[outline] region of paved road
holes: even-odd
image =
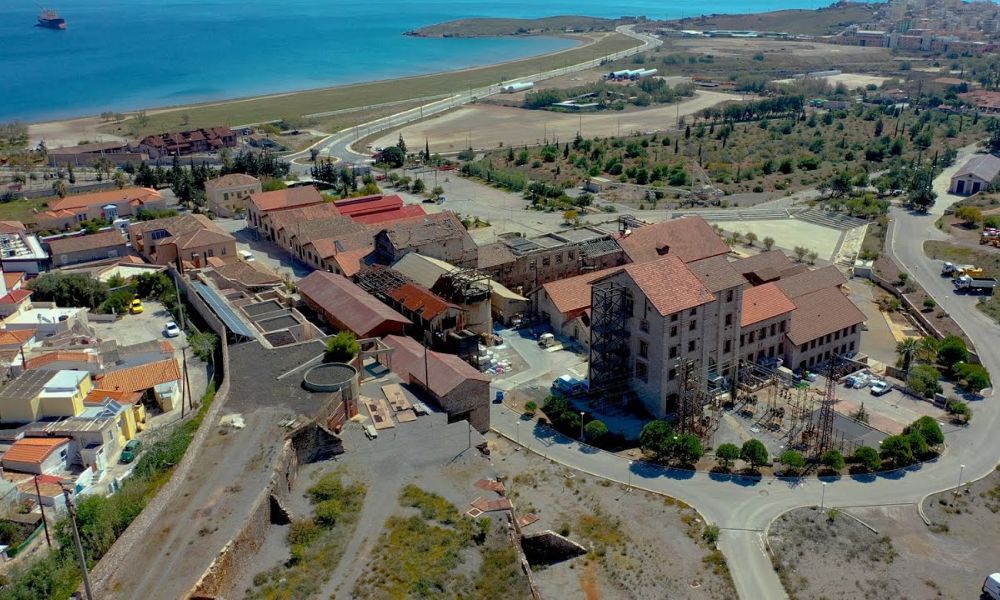
[[[626,459],[585,446],[545,429],[535,429],[532,436],[518,415],[503,405],[493,405],[492,427],[498,432],[551,459],[581,471],[677,497],[698,508],[708,520],[721,527],[720,546],[726,556],[740,597],[749,600],[787,597],[764,550],[764,533],[774,518],[793,508],[820,504],[824,486],[815,479],[794,483],[773,479],[760,480],[726,479],[710,474],[670,471],[644,463],[631,463]],[[993,470],[999,459],[995,432],[1000,424],[1000,413],[990,391],[988,397],[974,404],[975,417],[968,428],[948,432],[948,451],[935,462],[899,473],[873,477],[846,477],[826,485],[825,505],[841,507],[920,503],[925,496],[955,487],[963,464],[964,481],[980,478]],[[944,236],[932,224],[945,207],[944,202],[929,215],[912,214],[895,208],[889,247],[901,263],[967,333],[973,341],[984,365],[996,376],[1000,374],[1000,338],[996,325],[975,309],[973,299],[953,294],[946,280],[940,277],[938,266],[923,256],[922,241]]]
[[[347,162],[365,160],[369,155],[354,151],[350,146],[356,141],[376,133],[400,127],[407,124],[498,93],[502,87],[498,84],[461,92],[447,98],[338,132],[297,153],[286,156],[287,160],[308,159],[310,150],[315,149],[321,151],[328,150],[331,156]],[[590,69],[599,66],[605,59],[615,60],[649,50],[662,45],[662,41],[653,36],[633,31],[632,26],[619,26],[617,32],[643,42],[643,44],[611,55],[570,66],[519,78],[525,81],[539,81],[564,75],[568,73]],[[292,162],[293,172],[304,174],[309,173],[310,165]]]

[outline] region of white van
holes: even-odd
[[[987,597],[993,600],[1000,600],[1000,573],[993,573],[987,577],[983,584],[982,591]]]
[[[238,254],[242,260],[247,262],[251,262],[255,260],[253,255],[250,251],[244,250],[238,250]]]

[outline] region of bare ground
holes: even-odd
[[[768,540],[775,555],[774,560],[791,599],[907,598],[916,600],[946,598],[978,598],[984,578],[997,570],[996,558],[1000,552],[1000,473],[994,471],[991,475],[966,487],[957,499],[952,490],[931,496],[923,504],[925,513],[934,525],[928,527],[920,518],[914,505],[905,505],[852,509],[834,513],[834,519],[814,507],[795,510],[779,517],[771,527]],[[848,512],[871,526],[877,533],[848,516]]]
[[[568,537],[592,549],[589,554],[547,567],[536,568],[534,578],[544,598],[584,598],[588,600],[630,598],[670,598],[687,599],[734,598],[736,594],[724,562],[718,567],[705,561],[706,557],[717,557],[702,539],[703,522],[693,509],[673,499],[636,490],[627,493],[623,486],[570,471],[533,454],[515,450],[512,444],[491,434],[489,438],[492,461],[497,472],[503,475],[518,515],[535,514],[541,520],[525,528],[525,533],[568,530]]]

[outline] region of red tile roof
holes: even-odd
[[[560,313],[570,315],[591,306],[591,286],[592,282],[623,270],[621,266],[583,274],[543,284],[544,291]]]
[[[410,320],[383,303],[341,275],[319,271],[315,271],[298,282],[297,288],[300,295],[310,303],[327,313],[360,337],[367,337],[385,323],[411,324]]]
[[[15,289],[20,286],[24,279],[24,273],[18,272],[3,272],[3,279],[6,289],[9,290]]]
[[[430,382],[429,389],[438,397],[444,397],[462,383],[469,380],[485,382],[489,382],[489,377],[454,355],[426,350],[413,338],[391,335],[385,337],[383,341],[394,350],[390,361],[391,370],[405,379],[423,384],[425,380],[425,351],[426,353],[426,369]]]
[[[379,195],[342,199],[333,202],[344,216],[358,216],[398,209],[403,206],[403,201],[401,197],[397,195],[384,196],[380,194]]]
[[[785,296],[774,282],[747,289],[743,294],[741,322],[741,327],[745,327],[774,318],[780,315],[789,313],[796,308],[792,301]]]
[[[58,448],[70,442],[70,438],[58,437],[25,437],[14,442],[3,456],[3,460],[7,460],[25,463],[40,464]]]
[[[116,227],[110,230],[88,235],[83,235],[59,238],[48,242],[52,256],[96,249],[125,246],[126,240]]]
[[[137,391],[131,392],[127,391],[123,391],[92,389],[85,398],[84,402],[90,404],[101,404],[105,399],[109,398],[121,404],[136,404],[142,399],[143,391]]]
[[[787,335],[791,342],[797,345],[801,345],[815,339],[864,322],[866,317],[856,305],[839,289],[830,287],[813,292],[793,299],[796,309],[792,312],[789,331]]]
[[[382,225],[392,223],[404,219],[424,216],[426,213],[421,205],[406,205],[396,209],[376,213],[350,216],[354,221],[368,225]]]
[[[53,212],[95,206],[101,206],[123,202],[131,202],[136,201],[143,202],[162,199],[160,193],[154,189],[135,187],[67,196],[49,205],[49,210]]]
[[[778,286],[787,297],[794,300],[798,297],[807,294],[823,289],[832,288],[845,284],[847,280],[836,266],[830,265],[821,268],[784,278],[776,282]]]
[[[732,264],[736,271],[745,276],[750,273],[759,272],[763,270],[773,270],[780,274],[781,272],[794,267],[794,263],[781,250],[771,250],[736,260]]]
[[[28,298],[33,293],[29,290],[23,289],[16,289],[18,290],[13,290],[0,298],[0,304],[17,304],[22,302]]]
[[[149,363],[129,368],[108,372],[96,380],[94,388],[107,390],[132,392],[143,391],[160,384],[180,380],[181,374],[176,359],[170,358],[163,360]]]
[[[232,173],[205,181],[205,188],[208,190],[219,188],[229,188],[239,186],[243,186],[259,184],[260,180],[250,175],[239,173]]]
[[[725,256],[718,256],[687,263],[688,269],[698,277],[708,290],[714,293],[728,289],[739,287],[745,284],[743,276],[739,274]]]
[[[32,338],[35,334],[37,330],[35,329],[4,330],[0,331],[0,346],[15,345],[19,345],[23,344]]]
[[[23,223],[19,221],[9,220],[0,220],[0,233],[7,234],[23,232],[26,229]]]
[[[690,216],[656,224],[643,226],[631,231],[627,236],[616,235],[616,239],[625,252],[631,262],[636,263],[649,261],[668,254],[674,254],[685,262],[690,262],[716,256],[729,254],[730,249],[708,223],[702,217]]]
[[[254,194],[249,197],[248,204],[252,205],[260,212],[265,212],[322,203],[324,199],[318,190],[312,186],[304,186]]]
[[[668,315],[713,301],[716,297],[702,284],[700,279],[689,270],[678,256],[669,254],[657,260],[643,263],[626,265],[623,270],[635,283],[661,315]]]
[[[418,314],[425,319],[433,319],[454,305],[447,302],[423,287],[412,283],[407,283],[391,291],[387,295],[400,304],[408,310]]]
[[[95,355],[86,352],[64,351],[54,351],[28,359],[25,365],[25,369],[30,370],[39,369],[51,363],[56,362],[68,361],[75,362],[95,362],[96,364],[97,359]]]

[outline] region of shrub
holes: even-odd
[[[883,440],[879,454],[882,459],[889,462],[895,467],[903,467],[913,463],[914,459],[913,452],[908,438],[903,435],[896,435],[887,437]]]
[[[865,446],[861,446],[855,450],[853,457],[854,461],[867,471],[875,471],[879,469],[881,465],[881,458],[878,452],[873,448]]]
[[[585,425],[584,430],[586,439],[592,442],[600,442],[609,432],[607,427],[601,420],[593,420]]]
[[[709,525],[704,528],[702,534],[702,538],[707,544],[714,545],[718,541],[720,533],[720,528],[715,525]]]
[[[767,449],[762,442],[756,439],[752,439],[745,442],[741,449],[740,458],[751,465],[754,469],[768,462],[769,456]]]
[[[841,452],[835,449],[831,449],[824,453],[821,458],[821,461],[824,465],[833,470],[838,471],[844,468],[845,464],[845,460]]]
[[[736,445],[729,443],[722,443],[716,450],[715,455],[720,467],[725,470],[729,469],[732,462],[740,457],[740,449]]]
[[[922,364],[911,367],[907,382],[910,388],[927,398],[933,397],[935,393],[940,392],[942,388],[939,383],[940,376],[940,372],[932,366]]]
[[[968,403],[952,398],[947,401],[946,409],[949,414],[953,415],[954,419],[959,422],[964,424],[969,422],[972,417],[972,411],[968,404]]]
[[[966,362],[969,358],[969,353],[965,343],[959,336],[947,336],[941,340],[938,346],[938,352],[937,359],[940,364],[950,369],[959,362]]]
[[[917,433],[929,446],[935,446],[944,442],[944,436],[939,424],[935,419],[929,416],[922,416],[909,425],[903,430],[904,434]]]
[[[532,401],[528,401],[525,405],[525,414],[532,416],[537,412],[538,406],[536,402]]]
[[[958,378],[965,383],[965,386],[970,390],[977,393],[982,390],[990,386],[990,379],[988,371],[980,365],[962,362],[956,365],[954,370]]]
[[[795,450],[786,450],[780,455],[779,460],[780,463],[785,466],[785,474],[797,474],[806,464],[805,460],[801,453]]]
[[[353,333],[346,331],[341,331],[327,341],[327,347],[325,357],[325,362],[347,362],[353,359],[357,355],[360,350],[360,345]]]

